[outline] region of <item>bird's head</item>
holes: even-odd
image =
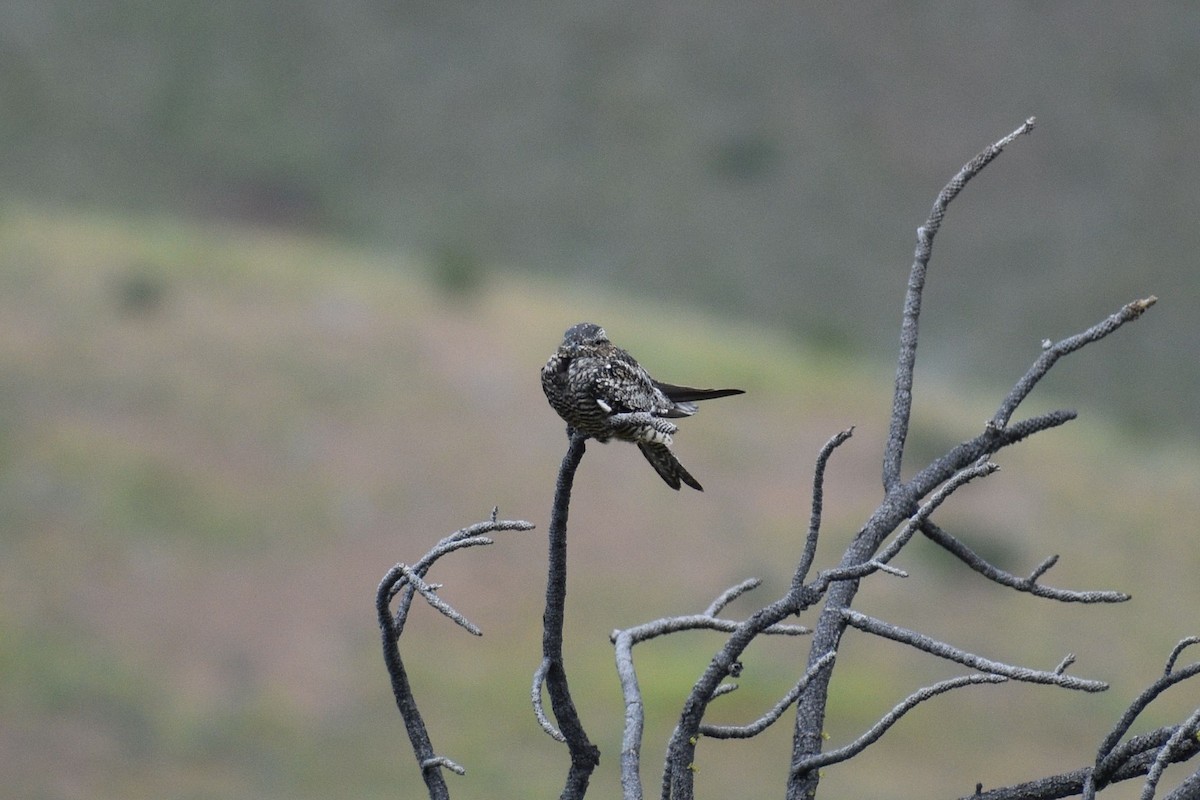
[[[593,323],[583,322],[570,327],[564,334],[563,345],[567,347],[572,348],[608,342],[607,336],[603,328]]]

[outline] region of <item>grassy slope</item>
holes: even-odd
[[[421,797],[419,781],[379,663],[371,604],[376,581],[395,560],[413,560],[444,533],[484,517],[493,505],[540,528],[446,563],[435,575],[446,598],[485,629],[481,642],[418,610],[407,635],[410,667],[438,746],[470,770],[453,784],[456,797],[552,796],[564,770],[563,753],[537,730],[526,707],[528,679],[537,657],[544,519],[563,442],[559,423],[542,401],[535,372],[568,323],[592,317],[667,380],[744,386],[747,396],[713,404],[685,427],[677,449],[709,491],[677,495],[664,488],[630,447],[590,447],[572,513],[571,677],[593,687],[581,709],[605,755],[596,796],[614,797],[621,710],[606,635],[613,627],[703,608],[720,589],[750,576],[764,577],[763,602],[786,584],[806,514],[812,455],[832,432],[854,423],[858,430],[830,467],[823,563],[832,560],[878,497],[878,457],[888,406],[890,369],[827,358],[763,329],[605,294],[587,286],[490,279],[469,296],[443,296],[403,259],[280,234],[63,215],[12,206],[0,218],[0,709],[0,772],[17,797]],[[919,710],[851,769],[827,769],[828,797],[951,795],[1086,762],[1103,726],[1157,669],[1174,640],[1197,629],[1197,462],[1189,455],[1142,445],[1096,420],[1080,402],[1086,419],[1001,458],[1004,472],[960,493],[939,518],[1001,564],[1023,573],[1051,552],[1065,556],[1047,580],[1062,586],[1127,588],[1136,600],[1120,608],[1056,607],[986,586],[918,541],[902,561],[911,579],[878,578],[863,589],[861,608],[997,658],[1050,667],[1070,650],[1080,655],[1076,673],[1113,681],[1114,691],[1096,698],[1016,685],[964,691]],[[829,728],[834,745],[854,735],[907,692],[955,671],[887,645],[848,636]],[[716,641],[697,637],[656,645],[645,651],[648,786],[679,695]],[[992,410],[995,388],[940,391],[938,379],[922,372],[910,462],[971,435]],[[731,797],[747,775],[777,797],[789,735],[786,724],[759,743],[701,746],[700,797]],[[749,720],[788,686],[804,647],[774,642],[749,655],[741,690],[718,707],[723,721]],[[1103,358],[1102,346],[1072,358]]]

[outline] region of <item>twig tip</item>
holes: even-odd
[[[1129,304],[1128,308],[1135,318],[1143,313],[1155,304],[1158,299],[1154,294],[1138,300],[1136,300]]]
[[[466,769],[450,759],[443,756],[435,756],[420,763],[421,769],[428,769],[434,767],[443,767],[458,775],[463,776],[466,774]]]

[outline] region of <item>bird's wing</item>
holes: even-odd
[[[655,413],[665,410],[666,404],[643,369],[631,358],[612,357],[604,358],[575,358],[570,367],[572,373],[583,377],[585,383],[579,387],[584,393],[607,406],[614,413],[645,411]]]

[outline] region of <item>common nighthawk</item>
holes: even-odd
[[[566,331],[562,343],[541,370],[542,386],[550,404],[572,429],[603,443],[615,439],[633,442],[667,484],[678,491],[683,483],[702,492],[702,486],[680,463],[669,448],[678,427],[669,420],[689,416],[697,411],[696,401],[742,394],[740,389],[700,389],[663,383],[652,378],[629,353],[610,342],[603,328],[591,323],[579,323]]]

